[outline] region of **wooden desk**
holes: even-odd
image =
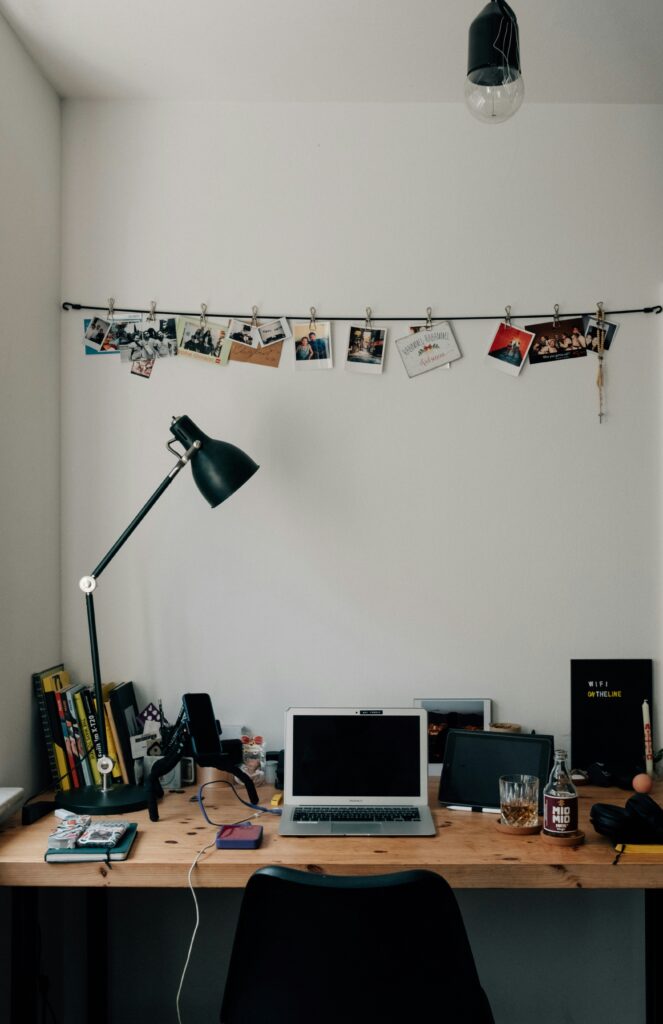
[[[448,810],[437,805],[437,779],[430,782],[430,802],[438,834],[425,838],[283,838],[278,835],[278,816],[263,814],[264,839],[260,849],[247,851],[209,850],[200,860],[193,878],[196,887],[242,888],[256,869],[267,864],[282,864],[309,871],[357,875],[423,868],[441,873],[454,888],[510,889],[644,889],[647,995],[647,1024],[663,1024],[663,1006],[658,975],[661,945],[658,933],[663,914],[663,858],[642,854],[617,855],[609,842],[595,833],[589,822],[589,807],[597,801],[623,805],[629,794],[621,790],[582,788],[579,797],[579,824],[586,837],[584,845],[554,847],[539,836],[510,838],[496,830],[496,816]],[[105,931],[106,895],[110,888],[185,888],[189,869],[198,851],[213,839],[216,829],[205,822],[196,803],[191,801],[193,788],[179,794],[167,794],[159,804],[160,822],[150,823],[146,810],[129,816],[139,824],[139,834],[127,862],[46,864],[43,859],[47,836],[55,822],[51,815],[29,827],[6,827],[0,834],[0,885],[14,887],[14,949],[30,952],[31,923],[35,918],[39,887],[85,887],[88,892],[89,933],[95,935],[97,975],[88,977],[88,992],[94,995],[89,1011],[94,1010],[98,1024],[107,953],[99,944]],[[206,789],[206,808],[213,821],[228,822],[243,818],[245,810],[227,787],[221,785]],[[12,1024],[26,1022],[25,992],[30,990],[29,966],[35,959],[15,952],[17,966],[13,986],[22,998],[12,1009]],[[272,790],[262,789],[259,797],[268,804]],[[663,783],[657,787],[657,798],[663,796]]]
[[[663,857],[627,854],[617,858],[610,842],[596,834],[589,823],[589,809],[595,801],[623,804],[628,794],[621,790],[582,788],[579,799],[579,827],[585,831],[585,843],[576,847],[554,847],[539,836],[510,838],[496,830],[496,815],[447,810],[437,805],[437,780],[430,780],[430,803],[438,831],[435,837],[411,838],[340,837],[307,839],[278,836],[278,816],[263,814],[264,839],[259,850],[235,851],[210,849],[200,860],[196,872],[196,886],[242,888],[256,868],[269,864],[282,864],[310,871],[344,874],[369,874],[424,867],[442,874],[455,888],[548,888],[663,889]],[[103,863],[46,864],[43,859],[47,836],[54,826],[52,815],[28,827],[11,827],[0,833],[0,886],[48,886],[165,888],[187,886],[187,872],[197,852],[214,837],[215,829],[205,823],[190,788],[181,794],[167,794],[159,805],[160,822],[150,823],[146,810],[129,816],[139,823],[139,832],[129,859],[109,867]],[[228,787],[220,785],[206,789],[206,807],[212,820],[227,822],[242,818],[245,812]],[[260,797],[268,803],[272,791],[263,788]]]

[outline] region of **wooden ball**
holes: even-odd
[[[642,773],[635,776],[632,781],[632,787],[636,792],[645,794],[650,792],[653,786],[653,780],[649,775]]]

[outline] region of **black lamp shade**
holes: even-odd
[[[173,420],[170,429],[175,438],[188,450],[198,440],[201,446],[191,459],[193,478],[198,488],[212,508],[216,507],[234,493],[258,470],[259,466],[245,453],[237,447],[229,443],[212,439],[205,434],[186,416],[181,416]]]
[[[482,10],[470,25],[468,49],[468,79],[477,86],[498,86],[518,78],[521,72],[518,27],[516,17],[509,5],[501,0],[492,0]]]

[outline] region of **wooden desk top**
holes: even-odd
[[[383,873],[425,867],[441,874],[456,888],[561,888],[622,889],[663,888],[663,856],[627,853],[618,858],[608,840],[596,834],[588,820],[590,806],[597,801],[623,805],[629,795],[626,791],[583,787],[579,792],[579,824],[586,837],[584,845],[556,848],[539,836],[509,837],[496,830],[496,815],[451,811],[437,806],[437,779],[430,782],[430,803],[438,832],[435,837],[413,838],[340,837],[336,838],[288,838],[278,836],[278,816],[265,814],[259,819],[264,828],[263,844],[258,850],[236,851],[211,849],[202,856],[193,877],[196,887],[243,887],[256,868],[270,864],[281,864],[311,871],[350,875]],[[151,823],[145,810],[130,816],[140,827],[132,852],[126,862],[46,864],[43,859],[47,837],[56,820],[51,814],[29,827],[11,826],[0,831],[0,886],[186,887],[188,870],[199,850],[214,839],[216,829],[204,822],[190,787],[182,794],[167,793],[159,805],[160,822]],[[206,789],[208,815],[215,821],[231,822],[244,817],[244,809],[225,785]],[[264,787],[259,794],[267,804],[273,790]],[[660,799],[663,782],[656,787]]]

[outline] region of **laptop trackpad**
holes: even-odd
[[[355,823],[347,822],[331,822],[331,834],[344,835],[364,835],[382,833],[382,827],[380,823],[359,822]]]

